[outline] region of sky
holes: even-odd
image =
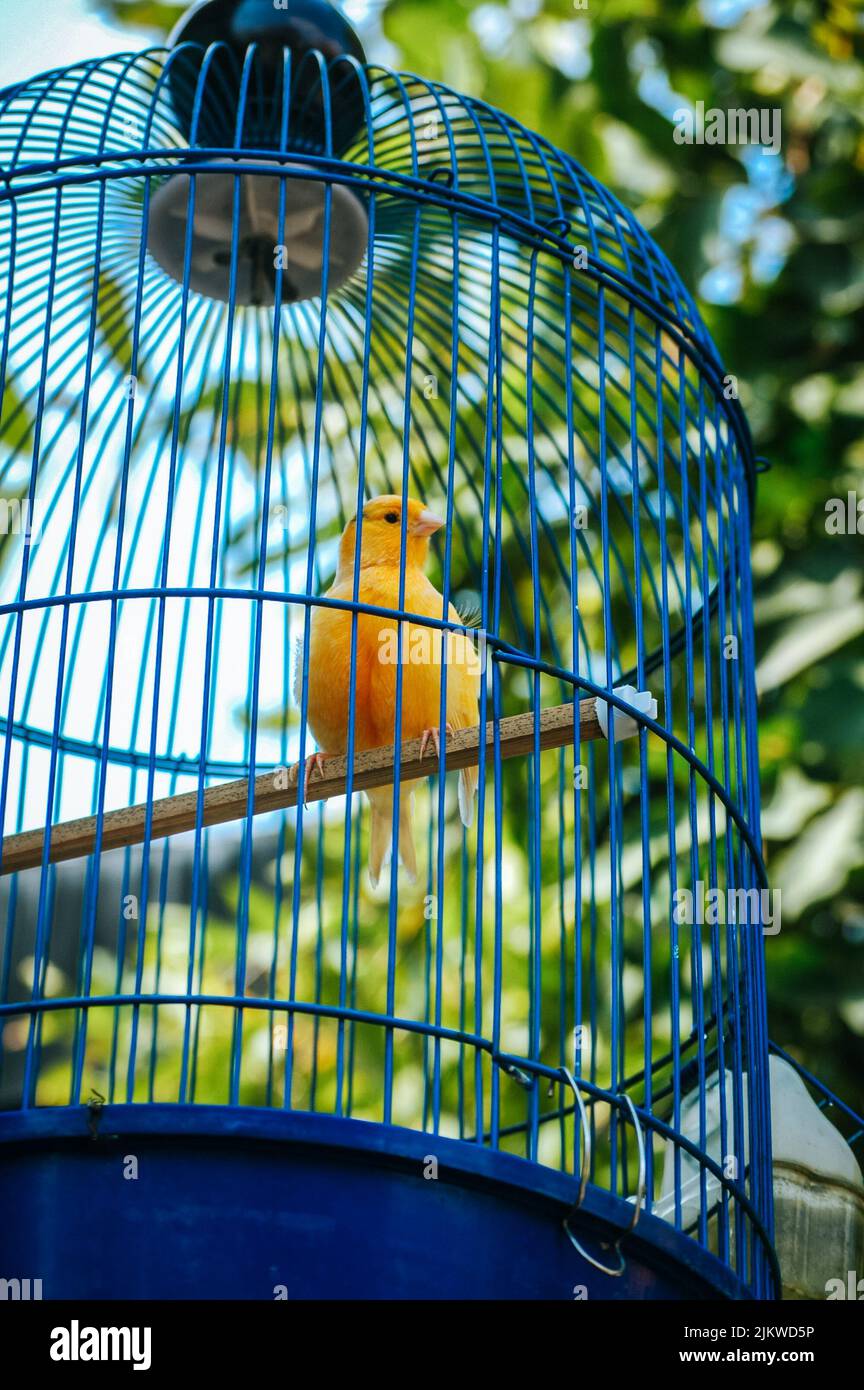
[[[0,0],[0,86],[4,87],[49,69],[90,57],[106,55],[123,48],[143,46],[152,41],[152,31],[125,26],[122,36],[117,27],[99,17],[90,0],[21,0]]]
[[[55,67],[128,49],[137,49],[159,41],[161,37],[150,30],[127,25],[120,26],[100,16],[95,0],[0,0],[0,88]],[[382,6],[374,0],[354,0],[343,7],[351,20],[368,31],[371,22],[374,55],[381,61],[387,60],[376,31],[377,27],[372,17]]]

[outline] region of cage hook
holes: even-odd
[[[442,165],[436,165],[428,173],[427,178],[429,182],[436,182],[443,181],[448,187],[452,187],[454,182],[454,174],[452,168]]]
[[[569,236],[572,226],[571,220],[563,216],[559,216],[548,221],[545,225],[546,230],[551,233],[558,233],[560,228],[560,235],[565,237]]]
[[[577,1198],[563,1219],[563,1226],[569,1240],[581,1257],[594,1267],[611,1277],[618,1277],[624,1273],[626,1263],[620,1248],[620,1241],[615,1243],[614,1248],[619,1258],[619,1266],[616,1270],[604,1264],[586,1251],[572,1231],[570,1225],[571,1216],[582,1206],[586,1192],[591,1160],[591,1142],[587,1111],[577,1083],[572,1073],[563,1066],[559,1071],[573,1091],[579,1115],[583,1138],[583,1152],[579,1191]]]
[[[643,1131],[632,1099],[625,1093],[620,1093],[619,1099],[628,1107],[637,1137],[639,1160],[639,1172],[633,1218],[627,1230],[610,1246],[600,1247],[614,1250],[619,1262],[617,1268],[608,1266],[587,1251],[574,1234],[570,1226],[571,1217],[582,1205],[587,1185],[591,1151],[587,1112],[575,1078],[567,1069],[562,1067],[561,1072],[572,1089],[577,1102],[583,1134],[583,1159],[579,1193],[577,1199],[565,1216],[563,1222],[564,1229],[571,1243],[580,1255],[592,1266],[610,1277],[620,1277],[626,1270],[626,1260],[621,1248],[622,1240],[632,1232],[638,1222],[644,1199],[646,1176],[646,1163]]]

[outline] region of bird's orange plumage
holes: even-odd
[[[400,605],[402,499],[388,495],[369,502],[362,513],[358,602],[439,619],[443,618],[443,598],[424,574],[429,536],[441,523],[416,500],[407,499],[404,594]],[[402,626],[401,670],[402,674],[401,738],[404,742],[437,728],[441,719],[442,650],[446,653],[447,679],[445,722],[456,728],[472,726],[478,721],[479,669],[476,648],[467,636],[404,622]],[[308,722],[324,754],[344,754],[347,750],[351,668],[352,612],[336,608],[315,607],[311,620],[308,687]],[[354,737],[355,751],[392,744],[396,741],[397,620],[361,613],[357,619]],[[372,809],[370,876],[375,884],[392,837],[393,790],[381,787],[368,793]],[[336,578],[326,597],[351,602],[355,596],[356,522],[351,520],[341,537]],[[404,785],[400,798],[399,850],[407,871],[417,876],[411,821],[413,791]],[[477,778],[476,768],[460,772],[460,810],[465,824],[470,824]],[[449,620],[461,622],[451,603]]]

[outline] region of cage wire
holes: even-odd
[[[757,1293],[770,1289],[770,1160],[761,920],[680,923],[673,908],[679,890],[759,890],[765,883],[760,854],[749,542],[755,471],[748,427],[704,325],[672,266],[624,207],[570,158],[498,111],[440,85],[347,58],[266,65],[253,45],[240,70],[227,49],[185,46],[82,63],[20,84],[0,97],[2,326],[0,700],[4,741],[0,811],[5,836],[42,827],[38,863],[2,878],[0,1093],[5,1108],[161,1101],[315,1110],[449,1135],[568,1171],[659,1215],[719,1255]],[[444,603],[425,628],[467,632],[486,656],[479,694],[479,788],[473,826],[462,826],[447,760],[416,787],[419,882],[411,886],[393,861],[374,891],[366,875],[369,811],[348,775],[347,794],[254,817],[251,797],[233,824],[204,825],[205,791],[227,780],[293,766],[313,751],[304,652],[346,522],[381,493],[439,503],[447,523],[432,541],[428,572]],[[635,738],[583,741],[577,716],[565,746],[540,749],[540,714],[630,685],[658,699],[658,717],[637,713]],[[105,849],[106,816],[139,803],[148,809],[141,845]],[[95,817],[85,858],[52,863],[52,826]],[[185,832],[154,838],[154,803],[191,791],[195,813]],[[530,751],[505,757],[500,721],[533,714]]]

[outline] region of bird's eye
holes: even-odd
[[[385,515],[385,521],[389,523],[394,524],[398,522],[399,518],[398,513],[394,512],[390,512]]]

